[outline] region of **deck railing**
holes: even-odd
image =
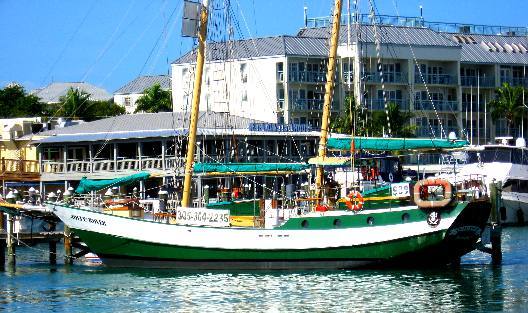
[[[42,161],[42,172],[50,174],[77,173],[125,172],[130,171],[153,170],[160,170],[181,169],[185,161],[183,157],[176,157],[172,156],[165,158],[165,166],[163,166],[163,158],[157,158],[128,159],[114,160],[98,160],[91,162],[88,160],[83,160],[69,161],[65,163],[60,161]],[[295,150],[294,153],[297,155],[281,156],[243,155],[226,158],[227,157],[210,155],[209,157],[200,161],[209,163],[218,162],[222,163],[227,162],[250,162],[254,163],[273,162],[294,162],[299,161],[305,157],[299,156]],[[38,169],[38,163],[35,164],[37,171]]]
[[[149,158],[133,159],[105,160],[98,160],[91,162],[88,160],[67,161],[66,163],[59,161],[43,161],[42,166],[42,173],[81,173],[104,172],[117,172],[128,171],[151,170],[160,170],[173,168],[183,164],[183,159],[171,157],[169,158],[165,158],[165,166],[163,166],[163,159],[155,157],[147,157]]]
[[[39,170],[38,161],[32,160],[25,160],[9,159],[1,158],[0,169],[2,175],[7,173],[26,174],[38,174]]]

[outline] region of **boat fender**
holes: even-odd
[[[420,208],[439,208],[447,206],[451,202],[453,195],[453,189],[451,184],[447,180],[436,178],[419,180],[414,186],[413,190],[414,200],[415,204]],[[428,187],[433,186],[443,187],[443,199],[439,200],[428,200],[429,192]]]
[[[347,195],[346,206],[351,210],[356,211],[360,211],[362,208],[364,203],[364,199],[362,195],[358,191],[354,190],[355,191],[350,192],[348,196]]]

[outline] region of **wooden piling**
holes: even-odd
[[[14,237],[14,216],[8,213],[7,218],[7,235],[6,239],[7,253],[7,263],[8,267],[14,267],[16,264],[16,248]]]
[[[48,242],[49,248],[49,263],[52,265],[56,265],[57,263],[57,241],[53,240],[52,240]]]
[[[492,207],[490,218],[491,226],[490,235],[491,249],[492,263],[496,265],[500,264],[502,260],[502,256],[501,239],[502,228],[500,224],[500,215],[498,210],[500,206],[501,192],[502,182],[500,181],[495,183],[490,184],[490,199]]]
[[[71,239],[72,234],[70,229],[68,226],[64,226],[64,243],[65,257],[64,261],[66,265],[69,265],[73,264],[72,243],[72,237]]]
[[[0,239],[0,271],[5,271],[5,261],[6,245],[6,241]],[[0,211],[0,234],[3,234],[5,230],[4,222],[5,223],[4,213]]]

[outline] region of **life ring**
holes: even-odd
[[[394,178],[394,176],[392,172],[389,172],[388,177],[389,181],[392,182],[393,182]]]
[[[354,190],[355,191],[350,192],[345,202],[348,209],[355,211],[360,211],[362,208],[364,203],[364,199],[363,197],[358,191]]]
[[[447,180],[436,178],[430,179],[425,179],[418,181],[415,185],[413,189],[414,201],[419,208],[439,208],[447,206],[451,202],[453,195],[452,189],[452,185]],[[443,199],[439,200],[428,200],[429,192],[428,187],[433,186],[443,187]]]

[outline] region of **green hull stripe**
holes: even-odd
[[[368,260],[391,259],[407,253],[419,251],[440,243],[443,240],[446,230],[392,241],[351,247],[345,247],[318,249],[280,250],[235,250],[176,246],[145,242],[98,233],[75,229],[74,232],[91,248],[93,252],[101,256],[119,256],[123,258],[162,260],[172,261],[176,260],[189,261],[228,261],[244,261],[249,260],[253,261],[300,260]]]

